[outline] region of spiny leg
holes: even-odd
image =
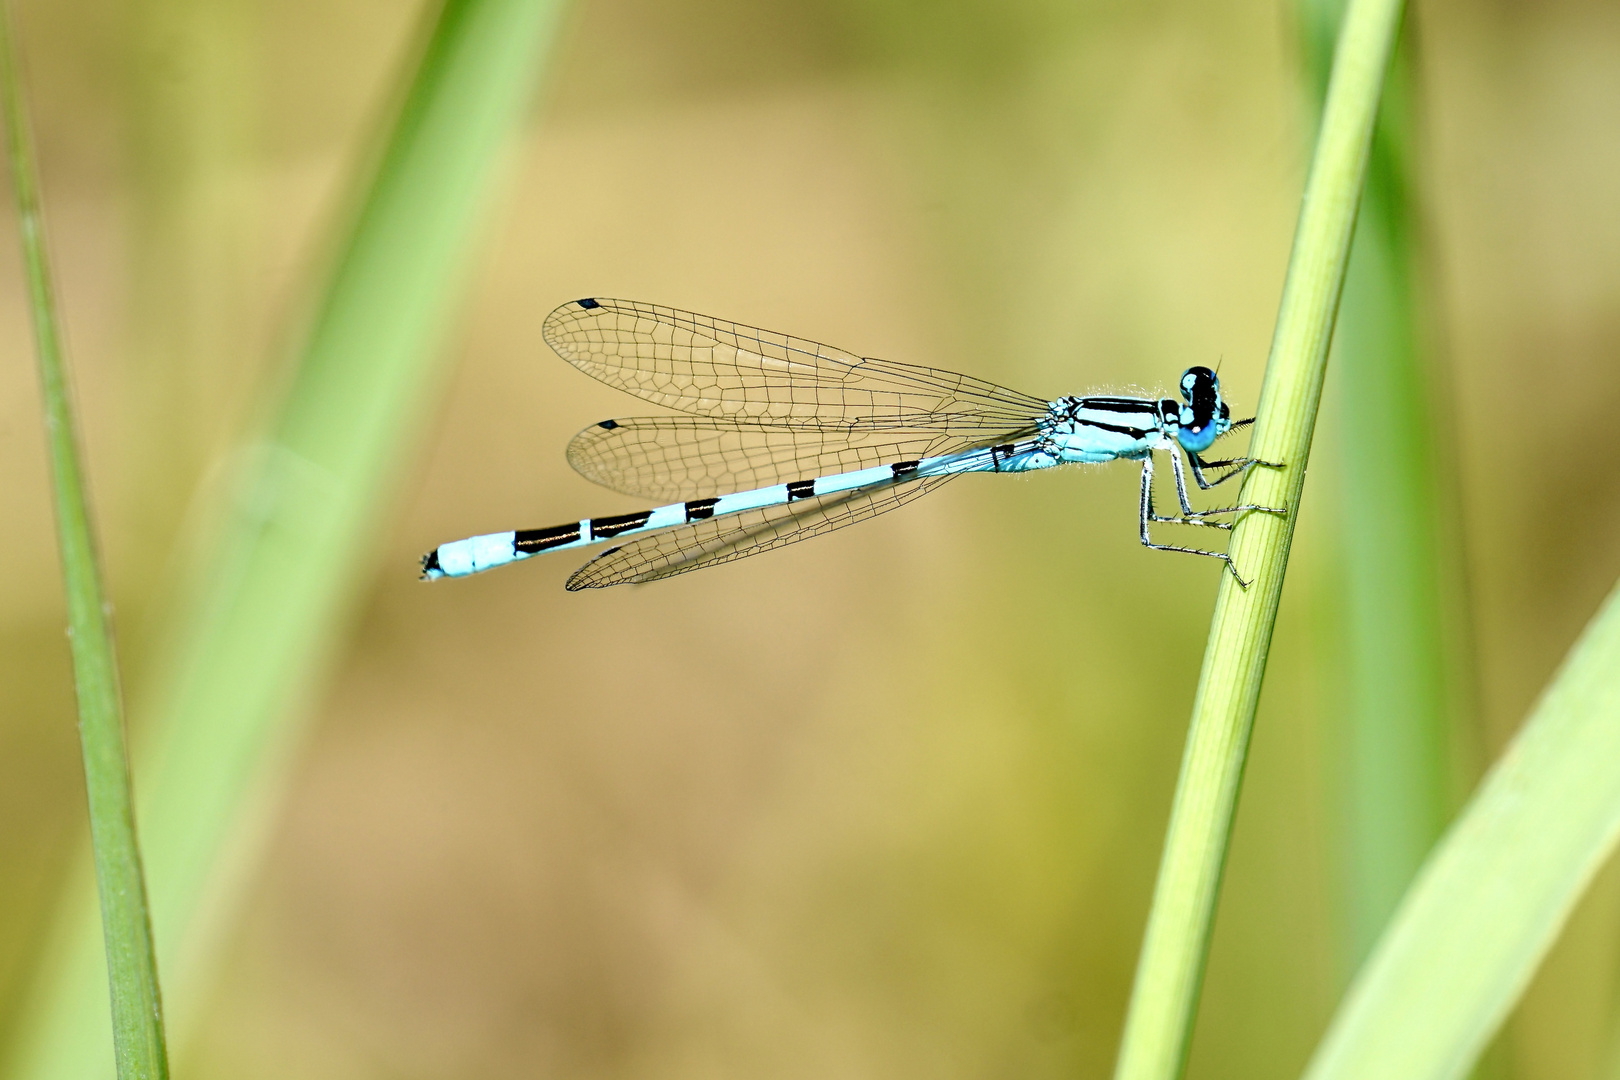
[[[1182,513],[1186,516],[1194,516],[1195,512],[1189,502],[1184,473],[1179,456],[1172,445],[1170,455],[1176,490]]]
[[[1151,479],[1149,480],[1147,495],[1149,520],[1155,523],[1175,524],[1210,527],[1226,530],[1232,528],[1230,523],[1203,520],[1204,513],[1219,513],[1219,510],[1200,512],[1193,509],[1189,503],[1184,479],[1182,475],[1179,462],[1172,453],[1171,459],[1175,476],[1178,498],[1185,516],[1163,516],[1156,513],[1152,501],[1153,497]],[[1151,473],[1151,453],[1145,461]]]
[[[1228,553],[1179,546],[1155,544],[1151,539],[1150,526],[1156,520],[1163,521],[1171,519],[1157,518],[1152,509],[1153,458],[1150,452],[1143,460],[1142,485],[1140,503],[1140,537],[1143,545],[1151,550],[1180,552],[1216,558],[1221,560],[1242,589],[1246,590],[1249,584],[1238,572]],[[1204,524],[1230,528],[1219,524],[1197,521],[1184,521],[1178,523],[1193,524]]]
[[[1183,516],[1163,516],[1151,511],[1151,492],[1150,497],[1150,520],[1156,523],[1175,524],[1216,528],[1229,531],[1233,524],[1228,522],[1205,520],[1209,515],[1238,512],[1253,509],[1266,509],[1261,507],[1245,506],[1197,510],[1191,507],[1180,461],[1172,451],[1171,459],[1179,503],[1184,512]]]
[[[1196,481],[1202,489],[1208,490],[1237,477],[1243,476],[1252,466],[1259,465],[1275,468],[1281,468],[1282,464],[1249,457],[1210,461],[1206,461],[1194,453],[1189,452],[1188,456]],[[1226,473],[1212,480],[1204,476],[1204,469],[1228,469]]]
[[[1170,454],[1178,495],[1184,514],[1190,519],[1178,523],[1203,525],[1226,529],[1231,529],[1230,523],[1209,522],[1201,519],[1208,515],[1256,511],[1283,514],[1285,510],[1253,504],[1195,510],[1189,504],[1182,463],[1179,457],[1172,448]],[[1194,473],[1198,475],[1199,460],[1195,454],[1188,453],[1193,463]],[[1249,459],[1242,468],[1246,469],[1254,464],[1269,464]],[[1174,519],[1155,517],[1157,521],[1170,522]],[[1206,490],[1213,484],[1201,484]]]
[[[1240,458],[1217,461],[1206,461],[1191,453],[1189,458],[1196,481],[1201,489],[1209,490],[1234,478],[1244,475],[1257,461],[1247,458]],[[1204,469],[1222,469],[1230,470],[1214,479],[1209,479],[1204,473]]]
[[[1157,521],[1158,525],[1201,525],[1205,528],[1220,529],[1230,529],[1231,525],[1226,521],[1204,521],[1204,513],[1220,513],[1220,510],[1209,510],[1209,512],[1200,512],[1187,503],[1187,484],[1181,473],[1181,461],[1176,460],[1176,455],[1171,451],[1170,459],[1171,469],[1176,477],[1176,497],[1181,503],[1182,517],[1166,518],[1153,510],[1152,481],[1149,481],[1149,492],[1147,492],[1147,515],[1150,521]]]

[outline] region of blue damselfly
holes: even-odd
[[[474,537],[441,545],[421,560],[424,579],[465,576],[545,552],[619,540],[569,577],[568,590],[654,580],[767,551],[876,516],[969,472],[1020,473],[1068,464],[1136,460],[1143,464],[1138,519],[1141,543],[1154,550],[1183,552],[1221,559],[1241,586],[1247,586],[1227,553],[1153,542],[1151,525],[1174,524],[1230,530],[1232,521],[1210,519],[1253,511],[1282,514],[1282,509],[1249,504],[1196,511],[1190,504],[1182,455],[1199,487],[1209,489],[1266,462],[1249,457],[1206,461],[1202,456],[1218,438],[1253,421],[1232,421],[1214,370],[1193,366],[1180,377],[1180,399],[1092,395],[1043,400],[959,373],[863,357],[811,341],[656,305],[611,299],[582,299],[558,307],[544,322],[543,337],[566,361],[605,383],[688,415],[606,420],[581,431],[567,447],[568,461],[586,478],[622,493],[672,502],[650,510]],[[1160,516],[1153,507],[1154,453],[1169,453],[1180,514]]]

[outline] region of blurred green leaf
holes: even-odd
[[[1345,699],[1347,952],[1353,970],[1370,948],[1450,816],[1452,770],[1448,732],[1454,709],[1449,630],[1463,622],[1447,605],[1461,590],[1447,587],[1446,567],[1460,564],[1443,526],[1441,413],[1433,407],[1433,367],[1422,346],[1419,323],[1419,231],[1408,163],[1411,98],[1411,51],[1397,44],[1376,128],[1333,348],[1338,417],[1339,529],[1344,578],[1342,662],[1348,676]],[[1300,0],[1308,78],[1320,102],[1342,6],[1337,0]]]
[[[1620,760],[1620,590],[1616,589],[1583,633],[1527,721],[1423,869],[1344,1000],[1305,1075],[1310,1080],[1375,1077],[1385,1080],[1440,1080],[1464,1075],[1523,991],[1585,889],[1620,839],[1620,786],[1615,779],[1615,763]]]
[[[210,951],[199,912],[230,892],[230,877],[255,859],[257,846],[244,830],[273,798],[310,697],[342,641],[356,598],[370,579],[370,536],[414,443],[425,402],[443,367],[442,338],[462,294],[461,283],[503,150],[524,113],[562,7],[557,0],[448,0],[440,10],[314,322],[274,427],[248,454],[215,550],[183,597],[179,646],[160,686],[153,738],[137,757],[155,937],[182,1034],[188,1001],[196,1001]],[[11,1075],[36,1080],[104,1075],[104,977],[88,948],[94,924],[80,888],[70,895],[42,964],[42,975]]]

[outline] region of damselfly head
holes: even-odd
[[[1176,438],[1185,449],[1193,453],[1201,453],[1230,427],[1230,408],[1222,401],[1217,374],[1207,367],[1195,366],[1187,370],[1181,378],[1179,389],[1185,404],[1180,405]]]

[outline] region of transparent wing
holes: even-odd
[[[697,523],[661,533],[654,533],[620,547],[611,548],[576,570],[565,585],[569,592],[630,582],[652,581],[765,552],[875,517],[933,490],[955,476],[932,477],[887,488],[819,497]]]
[[[1013,442],[1034,432],[1032,428],[996,433],[993,438],[965,440],[935,431],[782,428],[699,417],[667,416],[604,421],[577,434],[567,448],[568,462],[584,477],[618,492],[666,501],[707,497],[937,455],[986,443]]]
[[[910,428],[965,435],[1027,425],[1044,414],[1048,402],[972,377],[948,371],[867,358],[803,339],[652,304],[610,299],[584,299],[565,304],[548,315],[542,331],[547,342],[568,362],[607,384],[663,406],[700,415],[801,427]]]

